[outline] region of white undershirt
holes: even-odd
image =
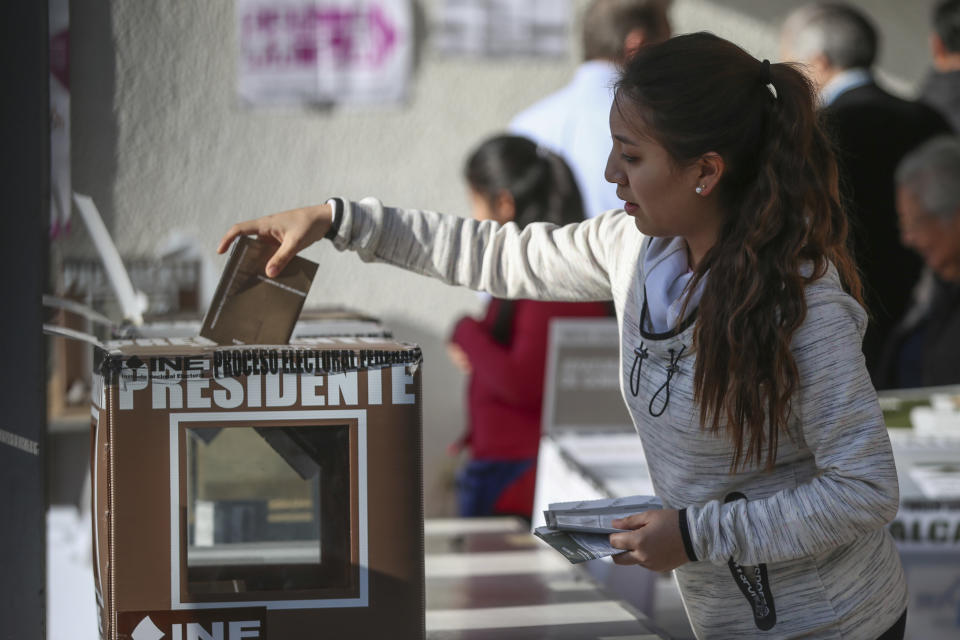
[[[689,265],[687,245],[683,238],[652,238],[643,259],[644,286],[647,304],[647,325],[645,329],[657,333],[668,332],[680,326],[696,309],[701,299],[706,280],[702,279],[694,291],[688,293],[688,287],[695,273]],[[689,297],[683,317],[680,315],[687,297]]]

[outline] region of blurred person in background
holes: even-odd
[[[643,46],[663,41],[670,37],[671,29],[667,14],[670,0],[593,0],[585,10],[582,23],[582,34],[584,59],[567,85],[537,102],[514,117],[508,128],[511,133],[527,137],[561,156],[571,167],[583,198],[585,213],[589,218],[622,205],[613,186],[603,180],[602,176],[611,147],[609,113],[613,98],[613,86],[617,77],[617,66]]]
[[[912,306],[891,336],[884,353],[878,388],[905,388],[960,384],[960,139],[953,136],[940,136],[928,142],[904,158],[896,172],[898,214],[903,242],[922,256],[926,268],[915,290]]]
[[[448,349],[453,360],[469,376],[467,433],[450,448],[453,453],[468,447],[471,457],[458,475],[458,507],[461,516],[516,515],[531,519],[536,477],[536,461],[540,442],[542,403],[549,324],[553,317],[607,316],[610,308],[604,303],[575,303],[491,298],[481,321],[467,316],[456,324]],[[558,156],[524,137],[502,135],[485,140],[469,157],[463,170],[469,187],[474,219],[493,220],[501,224],[514,223],[521,229],[536,221],[563,225],[584,220],[581,197],[569,166]]]
[[[875,376],[885,341],[907,307],[913,287],[921,271],[923,261],[900,242],[895,205],[894,172],[898,163],[907,153],[932,136],[950,131],[949,126],[939,114],[926,105],[901,99],[887,92],[876,83],[872,70],[878,51],[879,35],[871,20],[857,8],[841,3],[814,3],[798,8],[787,17],[781,33],[781,52],[784,58],[804,63],[811,78],[818,88],[825,125],[833,137],[840,175],[840,183],[851,225],[851,247],[863,277],[866,305],[871,319],[862,345],[868,369]]]
[[[960,0],[941,0],[935,7],[933,14],[933,31],[930,36],[933,69],[923,85],[920,95],[922,100],[937,109],[948,121],[956,132],[960,132]]]

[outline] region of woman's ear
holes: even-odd
[[[929,37],[929,43],[934,64],[940,71],[946,71],[946,58],[948,57],[949,53],[941,37],[936,33],[931,33]]]
[[[695,192],[701,196],[707,196],[715,189],[721,178],[725,170],[725,162],[720,154],[713,152],[709,152],[700,157],[695,166],[697,173],[697,183],[695,187]]]
[[[514,198],[509,191],[503,189],[498,192],[493,204],[495,219],[501,224],[505,224],[515,219],[516,215],[516,203]]]
[[[647,37],[647,33],[645,29],[637,28],[630,31],[626,36],[624,40],[622,59],[625,61],[630,59],[641,48],[651,40]]]

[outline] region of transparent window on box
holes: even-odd
[[[186,590],[193,601],[232,599],[282,599],[286,597],[340,597],[356,592],[357,578],[351,522],[352,499],[350,429],[348,425],[287,426],[281,425],[187,427],[185,431],[185,457],[180,471],[185,477],[185,522]]]

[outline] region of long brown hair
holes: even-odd
[[[725,217],[718,240],[696,267],[690,291],[705,279],[694,338],[698,355],[693,379],[702,427],[719,434],[724,417],[726,434],[735,448],[730,471],[752,461],[773,468],[780,432],[785,431],[791,415],[791,399],[799,387],[799,372],[789,345],[808,312],[803,288],[835,266],[849,294],[862,302],[860,278],[846,247],[847,222],[838,197],[836,163],[830,142],[817,119],[814,89],[804,74],[792,65],[762,63],[734,44],[708,33],[693,33],[642,49],[623,68],[615,99],[621,108],[629,105],[678,166],[686,166],[710,151],[722,156],[726,168],[715,190]]]

